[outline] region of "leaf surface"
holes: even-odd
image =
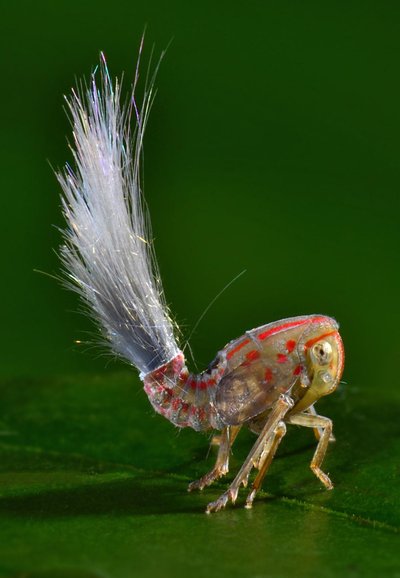
[[[210,450],[208,437],[189,430],[178,431],[160,416],[155,416],[133,372],[101,376],[77,376],[44,381],[8,381],[1,384],[0,461],[0,514],[1,518],[0,577],[65,578],[183,576],[277,577],[294,576],[400,576],[398,559],[400,506],[398,497],[399,455],[399,421],[394,400],[379,399],[380,408],[367,391],[360,401],[356,387],[343,389],[318,404],[319,413],[333,418],[337,442],[330,446],[324,467],[336,485],[334,491],[326,492],[308,468],[315,444],[311,431],[291,426],[251,511],[242,508],[247,490],[242,490],[236,506],[208,517],[203,513],[208,502],[217,498],[242,463],[255,438],[243,431],[235,444],[228,477],[200,493],[186,493],[187,484],[207,471],[215,458],[215,447]]]

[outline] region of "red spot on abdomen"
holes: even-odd
[[[286,349],[289,354],[294,350],[296,345],[296,341],[294,340],[288,340],[286,343]]]
[[[195,378],[193,377],[189,377],[189,379],[187,381],[187,385],[193,389],[195,389],[197,383]]]
[[[180,408],[181,404],[181,399],[179,398],[174,398],[172,401],[171,405],[173,410],[176,411]]]
[[[285,363],[287,360],[287,356],[284,354],[279,353],[278,355],[277,353],[277,362],[280,363]]]

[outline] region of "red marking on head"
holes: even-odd
[[[229,351],[228,352],[226,357],[228,358],[226,359],[231,359],[235,354],[236,353],[246,345],[249,343],[250,343],[250,339],[246,339],[241,342],[235,347]]]
[[[343,342],[339,333],[338,331],[335,336],[336,344],[337,342],[339,352],[338,361],[339,362],[337,370],[337,379],[340,380],[342,376],[344,368],[345,356],[345,354]]]
[[[300,374],[303,368],[302,369],[302,365],[297,365],[294,370],[292,374],[296,376]]]
[[[252,350],[246,354],[246,360],[250,361],[254,361],[260,358],[260,352],[256,350]]]
[[[294,340],[288,340],[286,343],[286,349],[289,354],[295,349],[296,345],[296,341]]]
[[[339,333],[335,330],[334,330],[310,339],[305,343],[304,348],[305,350],[310,348],[313,345],[322,339],[326,338],[327,337]]]
[[[279,353],[278,355],[277,353],[277,362],[280,363],[285,363],[287,360],[287,356],[284,354]]]
[[[273,372],[272,372],[271,368],[268,367],[265,369],[264,378],[266,382],[270,382],[272,380],[273,376]]]

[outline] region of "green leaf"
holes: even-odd
[[[325,491],[308,467],[316,443],[309,430],[291,426],[251,511],[242,508],[247,491],[242,490],[237,505],[210,517],[203,513],[208,502],[217,498],[242,462],[255,438],[244,431],[235,443],[230,475],[202,493],[187,494],[187,484],[208,470],[216,457],[207,437],[188,430],[179,431],[153,412],[132,371],[104,376],[82,376],[44,381],[8,381],[1,385],[0,460],[0,514],[1,518],[0,577],[68,578],[181,576],[202,577],[268,577],[399,576],[399,502],[398,495],[399,419],[393,398],[375,400],[372,388],[361,395],[355,384],[319,402],[318,412],[333,418],[337,442],[331,445],[324,465],[335,483],[334,491]]]

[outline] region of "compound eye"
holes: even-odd
[[[315,344],[312,351],[318,365],[323,366],[329,364],[332,358],[332,347],[328,341],[322,341]]]

